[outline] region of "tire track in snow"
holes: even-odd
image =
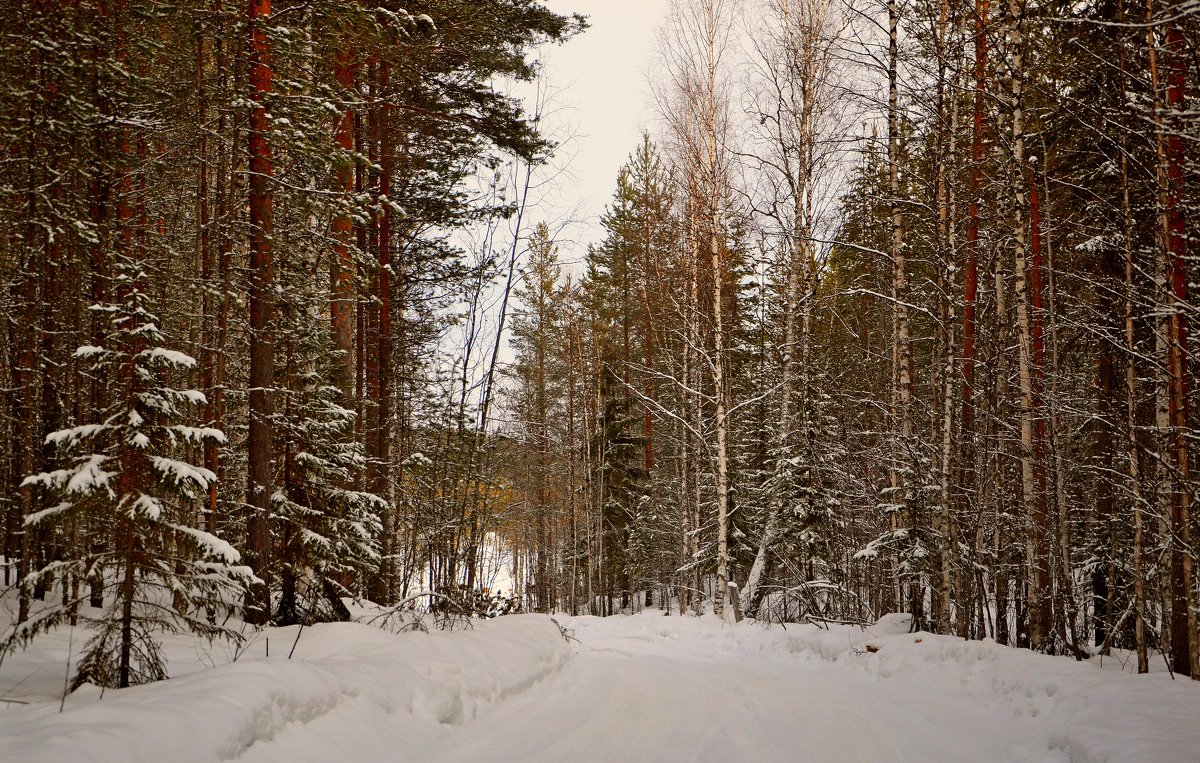
[[[987,709],[947,698],[922,707],[909,700],[903,687],[840,670],[813,658],[734,655],[714,651],[672,650],[672,645],[634,637],[581,646],[567,668],[532,691],[503,705],[475,722],[425,741],[412,758],[447,763],[458,761],[815,761],[919,761],[964,759],[963,737],[971,738],[970,759],[981,761],[1030,760],[1008,743]],[[1045,749],[1040,760],[1054,760],[1054,754]]]

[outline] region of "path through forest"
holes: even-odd
[[[1087,665],[978,644],[960,650],[958,640],[907,633],[899,615],[864,634],[839,627],[823,632],[811,626],[722,625],[648,613],[630,618],[582,618],[569,622],[580,642],[566,667],[476,722],[433,735],[419,745],[416,758],[425,760],[622,761],[995,761],[1190,760],[1200,736],[1185,728],[1183,738],[1168,738],[1154,748],[1138,747],[1150,729],[1171,723],[1154,705],[1127,706],[1125,724],[1112,722],[1137,679]],[[1100,686],[1089,687],[1088,676],[1118,691],[1113,704],[1099,700]],[[1185,707],[1199,707],[1200,693],[1183,681]],[[1065,691],[1067,675],[1084,683],[1076,691]]]
[[[1022,751],[1010,725],[998,724],[986,705],[964,702],[962,697],[934,697],[907,682],[882,682],[865,674],[851,675],[816,656],[760,654],[752,658],[713,647],[674,649],[671,637],[653,640],[640,633],[580,628],[583,641],[570,664],[538,687],[475,723],[455,728],[417,757],[438,761],[500,760],[551,761],[592,760],[631,761],[954,761],[970,750],[985,760],[1034,760],[1030,750]]]
[[[1158,671],[1138,677],[1128,653],[1080,662],[997,645],[909,631],[905,615],[888,615],[865,630],[848,626],[724,624],[714,616],[688,617],[645,611],[634,616],[555,618],[573,639],[568,643],[545,614],[502,617],[447,631],[391,633],[363,622],[267,629],[252,634],[234,655],[204,646],[191,637],[171,636],[165,645],[177,678],[106,693],[89,686],[61,699],[67,654],[76,656],[67,633],[56,632],[6,661],[0,677],[0,698],[11,704],[0,715],[0,759],[35,763],[175,760],[179,763],[306,761],[547,761],[828,761],[1032,761],[1194,763],[1200,744],[1200,687]]]

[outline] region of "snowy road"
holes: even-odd
[[[969,702],[963,697],[933,695],[923,687],[847,672],[813,654],[746,653],[727,649],[720,640],[690,641],[665,621],[662,634],[631,633],[615,620],[610,628],[594,620],[579,629],[580,647],[569,665],[535,688],[472,724],[455,728],[415,757],[433,761],[519,760],[534,761],[954,761],[1063,760],[1041,745],[1026,748],[1010,719],[1000,724],[989,703]]]
[[[173,761],[179,763],[309,761],[518,762],[656,761],[943,762],[1195,763],[1200,757],[1200,684],[1159,673],[1135,677],[1128,655],[1079,662],[981,642],[907,631],[905,616],[889,615],[865,631],[846,627],[724,625],[711,615],[701,619],[646,612],[632,617],[562,619],[578,640],[569,647],[545,615],[503,617],[463,631],[391,634],[370,626],[345,622],[306,629],[274,628],[256,634],[237,660],[215,665],[219,652],[199,652],[197,643],[177,637],[168,647],[183,676],[106,695],[88,686],[69,696],[59,713],[68,633],[47,637],[36,650],[10,657],[0,678],[0,696],[19,703],[0,714],[0,759],[25,763]],[[296,645],[294,658],[265,649],[269,640]]]

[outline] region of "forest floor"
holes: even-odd
[[[83,634],[55,633],[5,660],[0,672],[0,759],[27,761],[397,761],[1100,761],[1193,762],[1200,759],[1200,684],[1159,672],[1137,677],[1122,657],[1077,661],[923,633],[909,634],[903,616],[887,616],[872,628],[742,625],[647,611],[635,616],[556,618],[573,638],[569,643],[546,616],[508,616],[455,632],[393,634],[358,622],[316,626],[299,633],[295,627],[264,630],[237,653],[174,636],[165,643],[173,679],[117,692],[84,686],[60,704],[69,644],[77,653]]]

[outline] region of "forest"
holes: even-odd
[[[581,246],[529,198],[563,142],[527,90],[541,88],[543,52],[589,33],[589,18],[538,0],[11,0],[0,10],[0,428],[3,606],[0,655],[16,655],[56,629],[89,626],[71,686],[125,687],[167,678],[164,633],[243,641],[245,628],[349,621],[352,603],[371,602],[384,612],[626,614],[646,609],[771,623],[864,624],[905,612],[913,629],[1084,660],[1116,652],[1200,679],[1197,490],[1189,456],[1198,431],[1189,336],[1200,258],[1200,6],[1193,0],[671,0],[658,34],[649,128],[618,170],[596,243]]]

